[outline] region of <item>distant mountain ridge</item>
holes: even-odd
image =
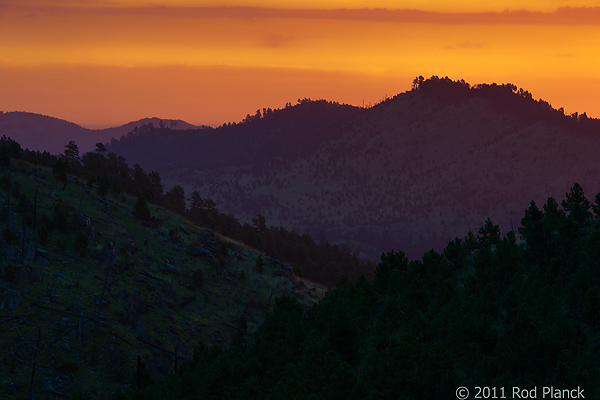
[[[154,117],[141,119],[116,127],[101,129],[88,129],[74,123],[64,120],[30,112],[16,111],[0,113],[0,136],[5,135],[16,140],[24,147],[32,150],[47,151],[53,154],[60,154],[64,152],[64,147],[70,140],[74,140],[82,154],[93,149],[96,143],[100,142],[105,143],[116,137],[120,137],[138,127],[152,123],[159,127],[161,123],[171,129],[197,129],[202,128],[180,120],[162,119]]]
[[[258,214],[264,215],[268,224],[311,234],[317,240],[344,243],[371,259],[390,249],[403,250],[411,257],[418,257],[431,248],[438,250],[450,240],[465,234],[490,216],[504,231],[517,228],[524,210],[532,199],[542,205],[548,195],[561,199],[574,182],[582,184],[591,199],[600,189],[600,164],[596,150],[600,144],[600,121],[577,113],[569,115],[511,84],[470,85],[466,82],[434,77],[427,79],[420,77],[413,82],[413,90],[399,94],[367,109],[320,100],[305,99],[279,110],[262,109],[238,123],[229,123],[217,128],[204,127],[193,129],[178,121],[175,132],[169,120],[147,119],[109,130],[92,131],[67,122],[46,117],[45,135],[22,140],[27,132],[41,132],[39,124],[24,120],[11,131],[5,128],[8,113],[0,116],[0,134],[15,137],[23,146],[62,153],[68,140],[75,140],[83,152],[99,141],[109,142],[109,150],[125,157],[130,165],[137,163],[147,170],[159,170],[166,188],[179,183],[188,195],[195,189],[205,198],[212,198],[222,212],[234,214],[241,222],[249,222]],[[80,128],[86,141],[72,137],[47,146],[50,122],[55,131]],[[89,135],[104,132],[105,138]]]
[[[542,205],[548,195],[561,199],[574,182],[582,184],[591,198],[600,190],[600,164],[596,150],[600,144],[600,121],[576,113],[569,115],[513,85],[484,84],[471,86],[465,82],[433,77],[429,79],[415,79],[413,90],[398,95],[368,109],[333,104],[325,101],[307,101],[230,126],[178,133],[166,129],[147,128],[112,142],[108,149],[148,169],[157,169],[167,185],[181,184],[188,193],[195,189],[204,197],[211,197],[223,212],[230,212],[242,221],[249,221],[258,214],[265,215],[268,224],[305,232],[318,239],[347,244],[373,259],[391,248],[405,251],[410,257],[418,257],[431,248],[438,250],[453,238],[462,236],[489,217],[505,231],[518,228],[522,214],[533,198]]]
[[[283,109],[273,110],[265,109],[252,116],[248,115],[242,123],[229,123],[217,128],[205,127],[201,129],[180,131],[175,132],[165,125],[162,129],[155,124],[135,129],[117,140],[111,140],[109,149],[149,170],[174,166],[179,167],[208,168],[234,166],[257,165],[279,158],[292,159],[309,155],[327,141],[340,136],[343,132],[345,122],[366,111],[358,107],[321,100],[316,101],[303,99],[295,106],[288,105]]]

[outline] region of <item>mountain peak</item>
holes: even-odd
[[[49,116],[22,111],[0,113],[0,136],[5,135],[19,142],[24,147],[32,150],[47,151],[53,154],[62,154],[66,143],[72,140],[78,145],[80,152],[92,151],[97,142],[106,143],[115,137],[119,137],[136,128],[151,123],[157,126],[164,126],[173,129],[196,129],[201,128],[181,120],[165,119],[160,119],[156,117],[140,119],[117,127],[101,129],[88,129],[72,122]]]

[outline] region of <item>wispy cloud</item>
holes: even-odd
[[[140,17],[146,15],[183,18],[218,18],[251,20],[274,19],[296,19],[366,21],[408,23],[449,24],[521,24],[600,25],[600,7],[563,7],[551,12],[523,10],[508,10],[501,12],[438,12],[409,9],[368,8],[354,9],[289,9],[254,7],[185,7],[158,5],[131,7],[115,6],[117,2],[97,0],[58,0],[53,2],[34,0],[4,0],[0,8],[24,11],[75,13],[94,13],[107,15],[134,15]]]
[[[265,36],[262,41],[261,44],[262,47],[271,48],[283,48],[289,46],[294,39],[288,36],[285,36],[279,33],[270,33]]]
[[[445,48],[451,50],[456,49],[481,49],[488,48],[489,46],[483,43],[478,42],[474,42],[466,41],[468,42],[463,42],[456,45],[450,46],[448,46]]]
[[[53,9],[69,7],[115,7],[119,5],[119,1],[105,0],[3,0],[0,4],[0,9],[4,8],[5,9],[9,8],[14,9],[18,8],[22,9],[26,8],[30,9],[37,8],[44,8]]]

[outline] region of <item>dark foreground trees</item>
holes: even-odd
[[[147,380],[141,391],[132,386],[124,392],[126,398],[146,399],[195,398],[255,399],[288,398],[335,399],[430,399],[453,398],[457,386],[466,386],[474,393],[474,386],[583,388],[587,398],[600,398],[597,380],[600,375],[600,315],[597,308],[600,295],[600,217],[597,196],[593,205],[588,202],[581,187],[575,184],[562,202],[549,197],[541,208],[533,202],[524,213],[519,239],[513,231],[503,235],[491,220],[487,220],[476,236],[472,234],[451,241],[441,254],[430,250],[419,260],[408,260],[402,252],[390,251],[382,256],[373,283],[363,277],[356,279],[341,279],[322,301],[308,309],[301,308],[292,298],[275,299],[272,311],[252,337],[246,335],[241,321],[235,341],[222,347],[199,346],[193,357],[164,379]],[[218,213],[212,202],[192,193],[190,214],[245,240],[292,257],[308,265],[319,262],[324,268],[313,268],[335,276],[344,259],[332,245],[315,246],[311,237],[269,226],[258,216],[254,225],[240,225],[234,217]],[[115,156],[99,153],[95,160],[107,167],[99,169],[111,184],[117,183],[141,200],[137,207],[141,211],[149,189],[142,190],[134,182],[148,182],[142,170],[130,169]],[[79,222],[79,216],[58,200],[52,208],[39,215],[38,232],[48,237],[54,229],[72,233]],[[47,156],[23,151],[21,157],[55,161]],[[28,213],[27,201],[23,198],[15,208],[18,213]],[[84,155],[82,173],[93,175],[87,168]],[[201,287],[202,277],[196,276],[193,285]],[[78,248],[88,243],[76,240]]]
[[[52,168],[52,172],[55,177],[63,183],[63,190],[66,188],[68,175],[70,169],[69,165],[63,158],[59,158],[54,164]]]
[[[3,135],[0,139],[0,167],[8,167],[10,164],[10,158],[19,159],[22,151],[20,144],[14,140]]]
[[[588,207],[581,190],[575,185],[562,208],[550,197],[541,211],[534,202],[524,213],[520,241],[512,231],[503,235],[488,218],[478,235],[452,241],[441,254],[431,250],[419,260],[408,260],[402,252],[391,251],[382,255],[373,284],[362,277],[353,283],[344,278],[322,301],[308,309],[303,309],[291,298],[276,299],[274,310],[256,331],[250,343],[237,341],[229,348],[199,346],[193,358],[166,379],[144,389],[127,392],[128,398],[163,399],[223,398],[228,399],[431,399],[454,398],[457,387],[465,385],[474,395],[476,386],[504,388],[511,395],[512,387],[527,388],[550,386],[560,389],[583,389],[586,398],[598,398],[600,369],[600,315],[598,309],[600,298],[600,215],[578,212]]]

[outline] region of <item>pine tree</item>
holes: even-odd
[[[71,168],[74,168],[77,164],[78,166],[80,158],[79,155],[79,151],[78,147],[75,143],[75,142],[71,140],[65,147],[64,156],[67,162]]]
[[[10,160],[12,158],[19,159],[22,150],[20,144],[14,140],[3,135],[0,139],[0,166],[9,166]]]
[[[532,201],[530,207],[525,211],[525,215],[521,220],[521,227],[518,228],[518,231],[526,243],[525,248],[525,254],[533,260],[540,262],[545,255],[545,250],[547,245],[546,234],[544,224],[544,213],[539,209],[534,201]]]
[[[500,229],[498,225],[494,225],[489,217],[488,217],[484,225],[479,231],[480,236],[479,241],[480,244],[491,246],[492,245],[497,245],[500,239],[501,233]]]
[[[583,188],[577,183],[575,183],[569,192],[566,193],[566,200],[562,200],[562,205],[565,211],[569,213],[569,217],[573,219],[577,224],[582,224],[593,216],[590,211],[591,205],[590,201],[585,198]]]
[[[148,207],[147,202],[144,196],[139,196],[134,206],[134,210],[138,217],[143,220],[149,220],[151,216],[150,217],[150,212]]]
[[[600,193],[599,193],[597,194],[596,194],[594,203],[591,205],[593,212],[598,220],[599,217],[600,219]]]
[[[61,157],[55,163],[52,169],[52,172],[55,177],[64,183],[63,187],[63,191],[66,188],[67,182],[68,173],[70,172],[70,168],[68,163]]]
[[[181,215],[185,214],[186,207],[185,198],[185,194],[184,190],[181,186],[177,185],[170,190],[166,193],[164,197],[165,207],[172,211]]]

